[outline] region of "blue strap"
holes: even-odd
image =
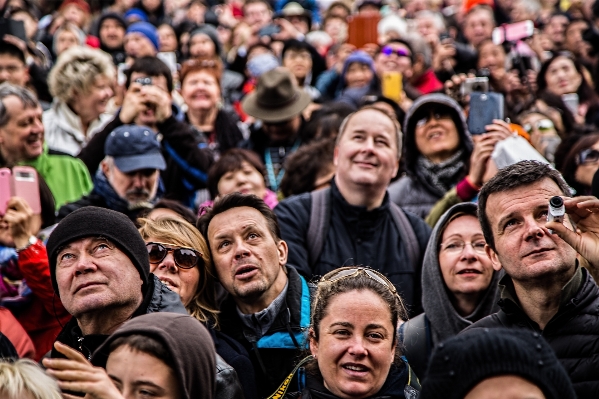
[[[267,175],[269,182],[270,187],[272,191],[277,192],[280,184],[285,173],[285,170],[282,165],[277,175],[276,176],[274,172],[274,168],[271,155],[270,148],[265,148],[265,164],[267,171]],[[293,153],[298,148],[300,144],[300,140],[298,138],[289,152],[289,153]]]
[[[163,141],[163,145],[167,152],[172,158],[185,172],[198,181],[202,183],[207,183],[207,174],[199,169],[192,166],[181,157],[168,143]],[[202,148],[202,144],[198,145],[198,148]]]
[[[302,348],[308,349],[307,331],[310,325],[310,295],[308,285],[305,279],[300,275],[300,279],[302,283],[302,291],[300,309],[300,325],[301,331],[295,332],[293,335]],[[295,349],[296,347],[288,332],[277,332],[270,335],[262,337],[256,344],[258,348],[285,349]]]

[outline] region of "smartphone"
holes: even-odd
[[[476,77],[474,78],[467,78],[461,85],[460,90],[460,94],[463,96],[470,94],[473,92],[483,92],[485,93],[489,91],[489,81],[488,77]]]
[[[365,44],[374,43],[378,43],[378,24],[381,18],[379,15],[370,15],[366,16],[358,14],[351,17],[348,24],[348,38],[347,42],[359,48],[363,48]]]
[[[383,72],[382,87],[382,92],[383,96],[388,98],[394,101],[399,104],[402,100],[402,94],[403,88],[402,75],[400,72],[392,71]]]
[[[11,170],[8,168],[1,168],[0,171],[0,215],[4,215],[6,212],[8,202],[11,197],[12,189],[12,181],[11,176],[12,178]]]
[[[36,170],[34,168],[27,166],[14,166],[12,172],[12,177],[14,190],[12,195],[25,199],[31,208],[34,214],[41,214],[41,202],[40,198],[38,178]]]
[[[280,33],[281,28],[278,25],[272,24],[264,27],[259,30],[258,35],[260,37],[266,36],[270,37],[274,34]]]
[[[118,65],[117,70],[117,84],[120,86],[124,86],[126,83],[127,78],[125,72],[129,67],[126,63],[122,63]]]
[[[24,22],[22,21],[4,18],[0,18],[0,38],[7,34],[14,36],[26,42],[28,41],[25,30]]]
[[[577,93],[570,93],[568,94],[563,94],[561,97],[565,105],[572,114],[572,115],[576,116],[578,114],[579,102],[579,97]]]
[[[505,25],[495,28],[492,33],[492,40],[494,44],[498,45],[503,43],[507,41],[510,42],[516,42],[523,39],[530,37],[534,34],[534,22],[530,20]]]
[[[494,119],[504,120],[504,98],[502,94],[493,92],[482,93],[480,92],[472,92],[470,95],[470,106],[467,121],[469,132],[473,135],[482,134],[486,132],[485,126],[491,124]]]

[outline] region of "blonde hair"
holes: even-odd
[[[218,327],[218,313],[216,301],[214,268],[208,247],[204,238],[195,227],[181,218],[166,216],[162,216],[154,220],[145,218],[137,219],[140,226],[139,231],[143,239],[146,240],[152,237],[160,239],[159,241],[179,246],[192,248],[200,252],[205,265],[204,270],[200,270],[200,276],[204,277],[200,280],[195,294],[186,308],[190,315],[202,322],[210,322],[214,327]]]
[[[58,58],[57,62],[51,70],[48,79],[49,89],[52,96],[66,103],[73,101],[75,92],[84,93],[88,93],[91,89],[97,77],[102,76],[110,80],[115,79],[116,71],[110,55],[100,50],[87,47],[77,46],[73,46],[62,53]]]
[[[22,359],[11,362],[4,360],[0,360],[0,397],[7,399],[20,399],[28,394],[36,399],[61,399],[62,397],[56,380],[45,374],[43,370],[36,363],[29,359]]]

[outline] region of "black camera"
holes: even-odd
[[[135,79],[135,83],[137,83],[143,86],[152,85],[152,78],[150,77],[145,77],[143,78],[139,78]]]

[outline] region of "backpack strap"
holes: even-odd
[[[424,313],[411,319],[400,326],[400,337],[404,345],[406,353],[405,354],[411,364],[415,366],[419,370],[425,370],[432,347],[432,338],[430,328],[430,324],[426,322],[428,321]]]
[[[306,237],[309,264],[312,269],[317,261],[322,251],[326,237],[327,231],[329,226],[330,214],[330,188],[324,188],[324,189],[313,191],[311,193],[312,204],[311,205],[309,226]]]
[[[405,213],[398,205],[391,201],[390,203],[391,213],[394,221],[399,231],[400,237],[407,247],[408,257],[411,265],[414,266],[418,264],[420,257],[420,246],[414,230]]]

